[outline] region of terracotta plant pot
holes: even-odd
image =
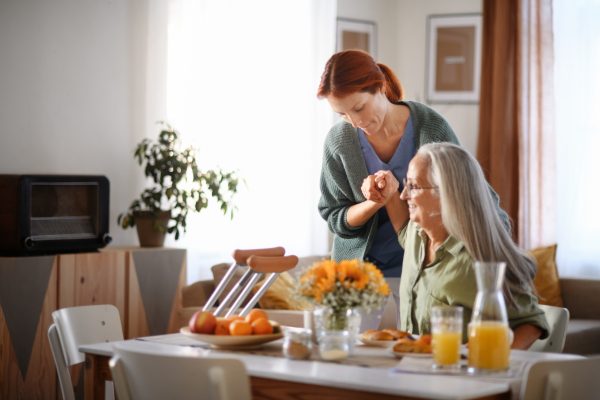
[[[162,247],[164,243],[166,231],[164,232],[156,231],[153,229],[154,215],[157,214],[160,222],[166,230],[169,221],[171,217],[171,210],[167,211],[161,211],[157,212],[147,211],[134,211],[133,214],[140,244],[141,247]]]

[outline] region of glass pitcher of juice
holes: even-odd
[[[475,301],[471,321],[469,325],[469,353],[468,362],[471,372],[484,371],[498,371],[505,370],[509,367],[510,345],[511,334],[508,322],[505,300],[502,290],[506,266],[505,262],[475,262],[475,272],[478,292]]]

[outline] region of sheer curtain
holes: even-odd
[[[169,2],[167,109],[167,120],[181,133],[183,142],[200,148],[199,157],[201,169],[222,168],[226,170],[237,170],[248,186],[241,184],[233,202],[238,208],[232,221],[209,199],[209,208],[189,217],[187,233],[176,242],[169,236],[166,246],[186,247],[188,251],[188,282],[212,277],[209,267],[220,262],[230,262],[233,249],[284,246],[290,255],[325,254],[328,250],[328,233],[326,225],[317,212],[322,144],[334,117],[327,103],[318,101],[315,94],[325,61],[334,53],[335,38],[336,0],[303,0],[293,1],[265,0],[245,1],[179,0]]]
[[[558,238],[557,262],[560,275],[600,276],[600,180],[598,174],[600,170],[600,21],[600,0],[554,0],[555,81],[556,99],[556,123],[558,206],[557,234]]]

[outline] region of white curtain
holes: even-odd
[[[558,250],[557,261],[560,275],[600,276],[600,129],[600,0],[554,0],[555,85],[556,101],[557,168],[557,206],[558,210],[557,231]]]
[[[336,0],[251,0],[178,0],[169,2],[167,105],[167,119],[181,133],[184,143],[200,147],[199,158],[201,169],[221,168],[225,170],[237,170],[248,186],[241,184],[234,201],[239,210],[230,221],[209,197],[209,208],[198,214],[189,214],[187,234],[177,241],[169,237],[165,246],[184,247],[188,249],[188,282],[211,278],[210,266],[220,262],[230,262],[233,249],[284,246],[288,254],[301,256],[326,253],[328,249],[328,234],[326,224],[318,215],[319,183],[323,140],[332,122],[332,113],[327,103],[316,99],[316,91],[325,62],[334,53],[335,42]]]

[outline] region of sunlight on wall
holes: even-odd
[[[327,226],[318,214],[319,184],[323,140],[331,124],[332,116],[327,104],[316,99],[316,91],[323,66],[334,50],[335,1],[304,1],[284,2],[275,0],[245,1],[199,1],[183,0],[170,3],[168,86],[167,91],[168,120],[181,133],[183,142],[200,148],[199,157],[201,169],[222,168],[226,170],[239,170],[239,175],[245,179],[247,187],[242,183],[234,200],[239,210],[231,221],[209,200],[209,208],[196,215],[190,215],[187,234],[176,243],[171,236],[165,245],[188,248],[188,282],[211,278],[209,267],[220,262],[231,262],[231,252],[237,248],[254,248],[284,246],[288,253],[300,256],[327,253]]]
[[[554,0],[555,75],[556,95],[558,217],[557,231],[558,241],[557,263],[560,275],[600,276],[600,218],[598,174],[600,170],[600,158],[597,153],[600,146],[600,78],[598,74],[600,65],[600,0],[579,0],[575,2],[563,0]]]

